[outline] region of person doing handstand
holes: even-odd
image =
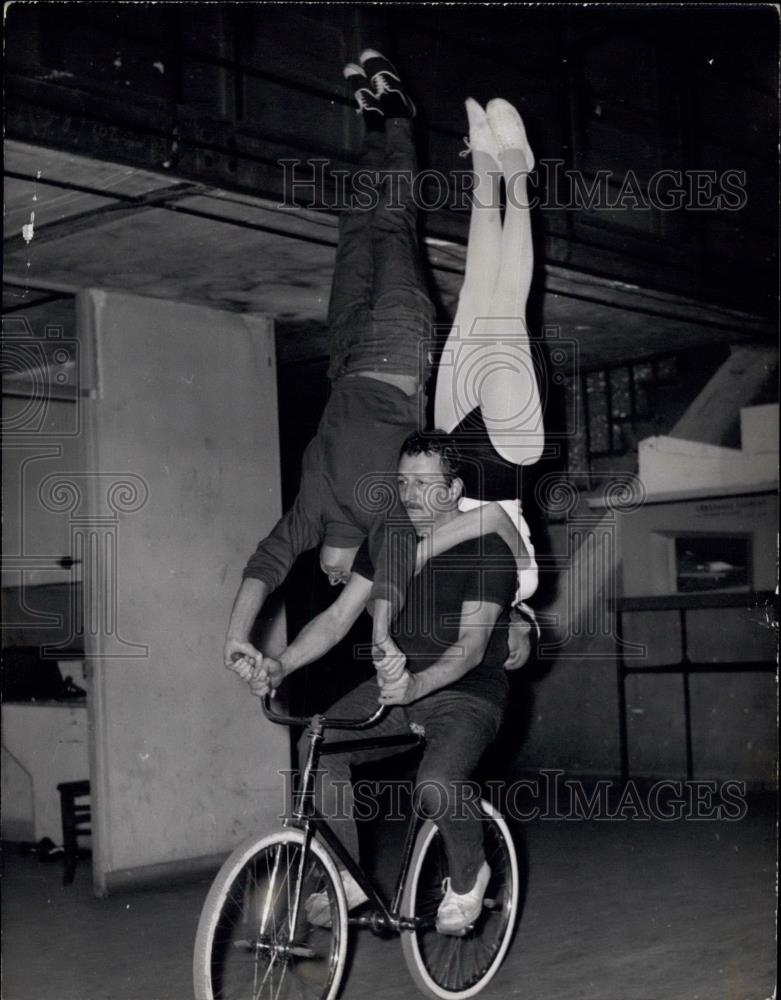
[[[534,613],[526,602],[537,589],[538,577],[531,536],[520,505],[519,469],[537,463],[545,446],[542,407],[525,316],[534,260],[527,181],[535,162],[521,117],[510,102],[496,97],[483,108],[472,97],[466,100],[473,174],[471,215],[464,278],[454,319],[436,375],[435,423],[454,435],[469,475],[465,477],[468,493],[459,506],[483,518],[485,531],[498,530],[513,548],[511,537],[502,528],[497,505],[506,513],[522,539],[527,553],[519,558],[519,584],[513,608],[508,669],[524,665],[529,655],[531,630],[539,631]],[[475,527],[454,522],[431,536],[431,555],[443,552]],[[500,207],[502,182],[505,190],[504,219]]]
[[[331,392],[316,433],[304,452],[299,492],[293,504],[249,559],[233,608],[224,649],[224,663],[244,676],[251,658],[259,655],[249,640],[253,623],[268,594],[282,583],[300,552],[320,545],[320,564],[332,584],[345,583],[357,549],[366,538],[378,572],[373,594],[386,613],[375,615],[375,638],[381,640],[380,628],[400,606],[406,583],[414,567],[416,539],[401,505],[379,512],[372,498],[394,472],[400,443],[420,422],[422,388],[427,377],[425,346],[430,336],[434,311],[425,289],[417,237],[417,212],[410,183],[400,183],[399,178],[412,178],[417,168],[411,121],[413,108],[391,63],[371,48],[344,70],[367,128],[352,200],[339,219],[339,237],[329,310]],[[393,534],[386,545],[387,526]]]

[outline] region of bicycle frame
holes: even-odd
[[[374,931],[414,929],[420,922],[400,915],[401,900],[419,825],[419,819],[413,814],[407,827],[399,873],[390,905],[386,904],[371,881],[343,845],[325,817],[314,807],[314,785],[317,768],[321,757],[350,751],[386,748],[410,748],[424,745],[424,736],[413,733],[325,743],[325,729],[357,730],[370,728],[384,717],[388,709],[382,705],[369,719],[361,720],[328,719],[318,714],[310,718],[297,718],[279,715],[271,710],[269,697],[263,699],[263,711],[271,721],[290,726],[304,725],[310,743],[300,785],[295,794],[291,816],[283,824],[301,829],[304,833],[301,872],[304,867],[312,837],[316,833],[366,893],[375,910],[365,917],[349,917],[349,923],[370,926]]]
[[[350,939],[348,924],[368,927],[377,935],[399,934],[404,960],[416,985],[425,995],[438,1000],[476,995],[495,975],[509,947],[519,906],[518,865],[510,833],[502,817],[485,801],[481,807],[487,821],[484,844],[491,869],[480,911],[468,926],[448,932],[437,925],[448,864],[435,824],[428,822],[419,827],[414,814],[409,824],[396,885],[389,905],[345,847],[334,830],[314,806],[315,772],[321,756],[350,750],[413,747],[423,741],[416,733],[323,742],[325,729],[365,730],[380,720],[387,708],[378,709],[369,720],[341,720],[319,717],[296,719],[272,713],[267,698],[263,710],[274,723],[305,726],[308,738],[301,784],[295,795],[293,813],[285,822],[286,829],[242,841],[225,861],[207,895],[198,924],[193,961],[195,993],[199,1000],[216,1000],[220,997],[281,997],[286,976],[285,998],[302,995],[335,1000],[345,971]],[[348,870],[367,896],[366,916],[349,917],[338,866]]]

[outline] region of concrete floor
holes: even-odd
[[[775,978],[774,914],[775,832],[771,807],[753,802],[747,816],[739,822],[595,822],[535,821],[519,829],[520,846],[528,861],[527,897],[519,930],[504,966],[483,996],[488,1000],[523,997],[527,1000],[764,1000],[772,995]],[[175,888],[129,892],[99,901],[92,896],[88,864],[81,864],[72,887],[62,887],[60,865],[19,856],[10,848],[4,858],[3,927],[3,1000],[188,1000],[191,996],[191,947],[207,882]],[[399,1000],[416,996],[396,940],[380,940],[362,930],[342,994],[343,1000]]]

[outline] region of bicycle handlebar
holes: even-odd
[[[379,722],[388,712],[388,706],[379,705],[373,714],[365,719],[342,719],[330,718],[320,715],[320,721],[323,728],[351,730],[360,730],[369,728]],[[272,710],[270,694],[265,694],[261,701],[263,712],[267,719],[278,724],[290,726],[309,726],[317,715],[306,717],[297,717],[278,714]]]

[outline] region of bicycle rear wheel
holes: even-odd
[[[417,986],[424,994],[437,1000],[464,1000],[475,995],[488,984],[499,968],[511,941],[519,904],[519,884],[516,852],[505,821],[491,805],[483,800],[480,804],[484,814],[483,825],[485,855],[492,872],[484,899],[483,910],[472,928],[463,936],[443,935],[435,930],[436,913],[443,896],[443,881],[448,875],[448,863],[443,841],[434,823],[425,822],[418,834],[405,887],[402,908],[403,915],[418,919],[416,930],[402,932],[402,948],[409,971]]]
[[[347,944],[347,910],[342,884],[329,853],[314,839],[304,860],[303,856],[303,831],[285,830],[262,839],[251,838],[235,849],[220,869],[204,903],[196,936],[193,969],[196,1000],[301,1000],[334,1000],[344,968]],[[331,914],[331,927],[312,926],[306,919],[303,903],[311,893],[325,892]]]

